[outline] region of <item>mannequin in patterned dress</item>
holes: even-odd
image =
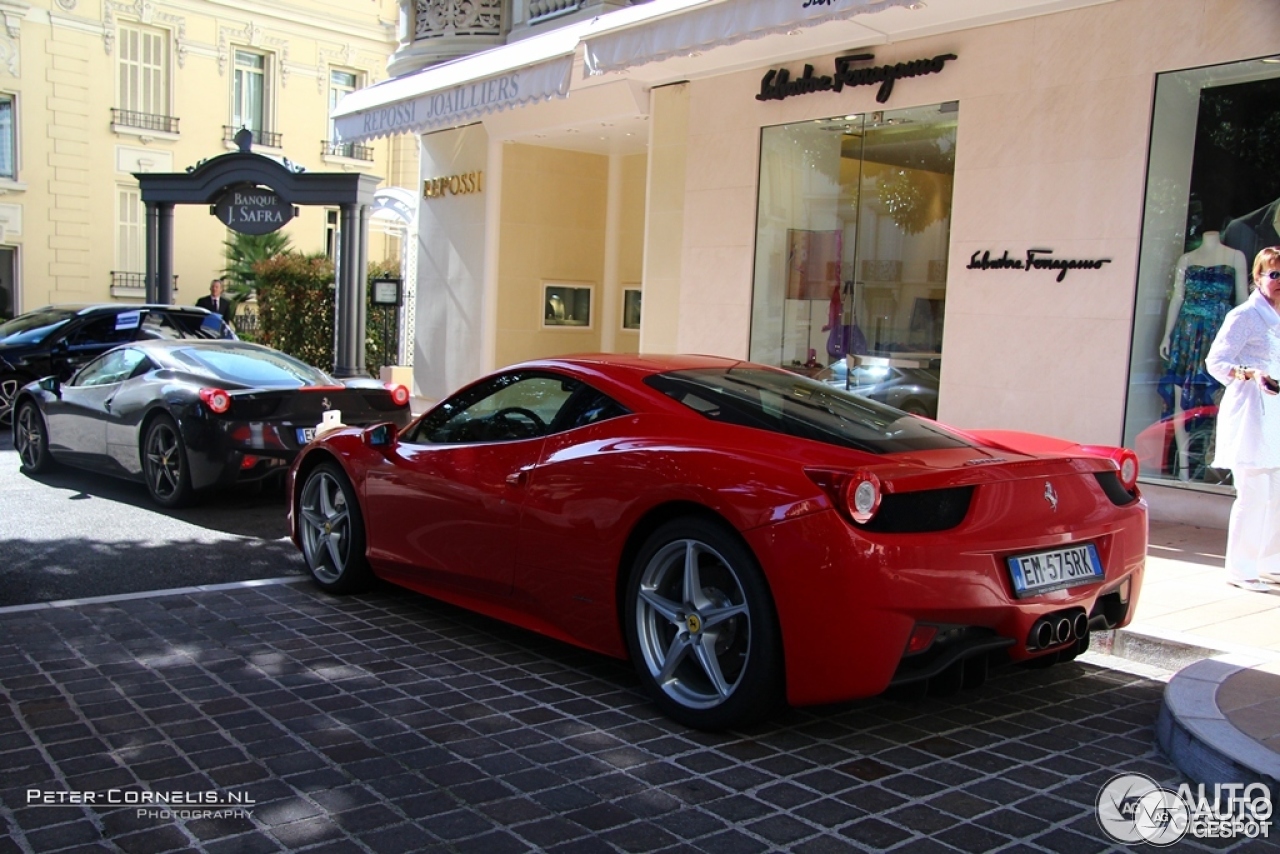
[[[1222,243],[1217,232],[1204,232],[1201,245],[1180,257],[1175,266],[1174,285],[1164,334],[1159,350],[1160,355],[1168,364],[1168,375],[1173,383],[1173,420],[1179,479],[1188,480],[1192,461],[1188,458],[1186,425],[1182,415],[1185,410],[1206,403],[1204,392],[1209,385],[1205,371],[1204,359],[1227,312],[1248,297],[1248,264],[1244,254]]]

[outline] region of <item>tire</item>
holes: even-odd
[[[326,462],[318,466],[308,474],[299,495],[297,509],[304,558],[314,583],[325,591],[340,594],[362,592],[372,585],[374,578],[366,557],[366,541],[361,510],[353,488],[343,471],[335,464]]]
[[[15,448],[18,452],[22,468],[33,474],[40,474],[52,470],[56,465],[49,452],[47,428],[43,417],[35,403],[27,401],[18,406],[15,418],[13,434]]]
[[[19,390],[31,380],[18,373],[9,372],[0,374],[0,425],[11,425],[13,418],[13,405]]]
[[[909,400],[902,406],[902,410],[914,416],[927,418],[930,417],[927,409],[923,403],[917,400]]]
[[[694,517],[669,521],[651,535],[640,550],[628,580],[624,615],[627,646],[643,685],[661,711],[684,726],[715,732],[766,718],[784,702],[781,636],[770,593],[758,564],[748,548],[721,524]]]
[[[167,416],[159,416],[149,425],[143,442],[142,466],[147,488],[153,501],[163,507],[172,509],[189,505],[194,501],[195,493],[191,486],[189,466],[185,447],[176,423]]]

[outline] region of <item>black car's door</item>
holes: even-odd
[[[62,386],[57,397],[45,403],[50,449],[62,459],[75,465],[114,472],[118,467],[108,452],[108,430],[112,417],[113,400],[121,385],[148,357],[134,348],[120,348],[106,353],[84,367]]]

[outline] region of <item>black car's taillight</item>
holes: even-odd
[[[213,413],[221,415],[227,412],[231,405],[231,397],[227,392],[221,389],[211,388],[202,388],[199,392],[200,398]]]

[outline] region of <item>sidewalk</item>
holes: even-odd
[[[1280,780],[1280,585],[1270,594],[1243,591],[1227,584],[1224,567],[1226,531],[1152,521],[1145,581],[1134,620],[1129,627],[1098,639],[1097,650],[1177,672],[1169,681],[1156,731],[1161,748],[1180,769],[1198,783],[1268,781],[1274,792]]]

